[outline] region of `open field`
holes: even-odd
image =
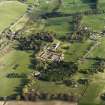
[[[82,96],[79,102],[79,105],[104,105],[105,103],[105,102],[100,99],[100,95],[105,91],[105,80],[104,82],[105,77],[105,73],[100,73],[96,74],[92,77],[94,78],[90,78],[94,80],[93,81],[90,85],[90,87],[89,85],[83,97]]]
[[[70,61],[68,62],[73,61],[79,60],[78,59],[83,57],[83,55],[85,55],[88,48],[90,48],[90,47],[92,44],[93,43],[89,40],[86,41],[81,43],[75,43],[71,44],[69,49],[66,51],[65,52],[65,61]]]
[[[3,29],[7,28],[7,27],[22,15],[25,13],[27,5],[26,7],[26,5],[16,1],[3,1],[1,2],[0,3],[0,32],[4,30]]]
[[[105,29],[105,14],[100,14],[102,15],[96,15],[84,16],[81,22],[81,24],[84,24],[89,27],[93,30],[95,31],[99,31]]]
[[[59,40],[60,44],[58,48],[58,51],[62,51],[64,55],[64,62],[62,63],[67,63],[71,64],[71,62],[75,63],[78,67],[77,68],[78,70],[73,74],[69,75],[69,77],[65,77],[60,81],[46,81],[42,79],[36,79],[34,76],[34,81],[35,83],[32,88],[33,88],[39,91],[39,92],[51,94],[71,94],[75,95],[79,97],[79,105],[105,105],[105,101],[100,100],[100,94],[104,92],[105,92],[105,72],[102,73],[98,72],[93,74],[85,73],[87,74],[79,72],[82,70],[83,71],[90,70],[93,64],[97,63],[95,62],[97,61],[93,59],[98,57],[102,59],[105,59],[105,35],[101,36],[100,34],[101,39],[93,40],[88,37],[87,39],[80,42],[75,42],[77,41],[72,42],[67,39],[68,38],[67,33],[70,33],[69,36],[71,35],[71,31],[73,35],[78,35],[78,33],[74,32],[73,27],[74,23],[73,16],[58,16],[54,15],[54,16],[36,20],[27,22],[28,19],[25,16],[15,23],[11,29],[13,28],[13,31],[19,30],[23,28],[24,27],[22,35],[21,33],[22,38],[24,36],[30,38],[27,36],[36,35],[37,32],[39,36],[41,31],[43,36],[44,31],[45,32],[50,32],[48,33],[44,33],[50,36],[50,33],[52,36],[49,38],[53,38],[54,41],[52,49],[56,44]],[[19,89],[22,89],[22,83],[23,85],[25,81],[26,83],[26,78],[21,77],[19,78],[11,78],[7,77],[7,75],[13,73],[29,75],[32,71],[34,71],[40,68],[40,70],[46,70],[45,72],[47,72],[46,68],[49,67],[48,64],[44,65],[47,62],[43,62],[44,68],[40,65],[40,61],[38,66],[36,66],[36,61],[34,65],[35,66],[34,70],[30,68],[31,60],[33,52],[38,51],[36,51],[38,46],[35,46],[37,42],[41,47],[40,46],[39,50],[43,50],[44,45],[50,45],[53,43],[48,41],[48,40],[44,42],[44,37],[39,38],[41,37],[38,36],[39,39],[35,40],[36,42],[31,43],[31,49],[34,45],[34,49],[28,50],[24,49],[20,50],[14,48],[9,52],[0,57],[0,91],[0,97],[2,97],[14,95],[19,94]],[[27,4],[32,4],[34,0],[28,0],[27,3],[23,3],[16,1],[4,1],[0,2],[0,32],[2,31],[17,19],[25,13],[27,8]],[[61,12],[63,14],[69,14],[87,11],[88,10],[92,10],[91,6],[90,5],[90,0],[84,1],[86,0],[64,0],[63,3],[57,11],[57,12]],[[93,34],[92,32],[100,32],[105,29],[105,14],[93,14],[89,15],[83,15],[80,21],[80,26],[87,26],[84,28],[88,29],[88,28],[93,31],[90,32]],[[36,103],[27,103],[22,102],[23,105],[26,104],[31,105],[77,105],[75,104],[70,103],[56,102],[55,101],[50,103],[51,102],[44,103],[42,104],[42,102]],[[41,9],[46,12],[48,8],[48,12],[49,12],[51,8],[57,4],[55,0],[54,0],[53,4],[52,4],[44,3],[41,1],[40,5]],[[72,86],[72,85],[68,86],[63,83],[63,79],[68,80],[74,80],[77,84]],[[26,40],[25,46],[28,46],[33,39],[29,40],[29,39],[24,40],[25,39],[24,37],[21,41],[21,36],[20,38],[20,42],[23,40],[24,42],[19,44],[23,45]],[[81,84],[77,81],[80,79],[86,79],[90,80],[88,85],[84,84]],[[21,102],[14,103],[10,102],[11,103],[6,103],[6,105],[17,105],[21,105]],[[97,41],[101,43],[92,50],[91,49]],[[60,38],[60,37],[66,37],[66,38],[63,42]],[[56,76],[56,72],[57,68],[56,66],[54,70],[55,75],[53,76]],[[84,58],[84,57],[87,53],[88,54],[88,58]],[[51,33],[55,33],[56,37],[52,35]],[[67,70],[68,69],[72,70],[72,68],[67,67]],[[100,0],[103,1],[99,4],[102,5],[101,3],[105,1],[104,0]],[[35,54],[33,58],[35,61]],[[50,68],[51,71],[54,68]],[[59,77],[60,73],[59,71],[59,75],[57,75]],[[60,69],[62,70],[61,65]],[[104,6],[102,6],[103,8],[104,10]],[[85,34],[86,30],[84,33]]]
[[[80,105],[85,105],[83,104],[88,105],[104,105],[105,103],[104,101],[100,100],[100,95],[103,94],[101,93],[105,91],[105,87],[104,83],[105,85],[104,80],[105,80],[104,76],[105,78],[105,73],[96,73],[95,75],[90,78],[93,80],[93,81],[87,89],[84,95],[81,99],[80,101]],[[105,38],[102,38],[101,42],[99,46],[97,46],[97,48],[90,52],[89,56],[87,57],[92,58],[94,58],[93,59],[88,60],[90,59],[83,60],[85,61],[81,64],[81,67],[84,71],[86,68],[86,70],[92,67],[92,66],[96,61],[94,59],[95,58],[98,57],[99,57],[103,59],[105,58],[105,53],[104,51],[105,47],[105,43],[104,45],[105,41]]]
[[[81,0],[74,0],[76,1],[72,0],[64,0],[64,4],[66,5],[62,5],[60,9],[58,10],[64,12],[65,13],[69,13],[82,12],[86,10],[89,10],[90,8],[90,6],[88,4]]]
[[[21,82],[22,78],[7,78],[6,75],[10,73],[26,74],[29,72],[31,72],[31,71],[28,67],[30,62],[30,58],[29,60],[31,53],[32,52],[25,52],[15,51],[16,50],[12,51],[4,56],[0,58],[0,63],[1,61],[0,66],[0,73],[1,71],[0,76],[0,81],[3,81],[0,83],[1,93],[0,91],[0,96],[7,96],[12,95],[16,93],[17,93],[17,89],[15,88],[18,88],[21,84]],[[17,64],[17,66],[14,70],[14,68]]]
[[[64,36],[66,34],[64,33],[72,32],[72,24],[69,23],[72,22],[72,17],[54,17],[56,18],[47,19],[47,21],[45,31],[51,31],[56,33],[57,31],[57,34],[60,35]],[[58,36],[58,37],[59,37],[59,36]]]

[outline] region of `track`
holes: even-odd
[[[25,101],[27,102],[23,101],[8,101],[4,102],[6,101],[2,101],[1,100],[0,105],[77,105],[77,103],[69,103],[61,101],[53,101],[41,102],[43,101],[37,102],[29,102]]]

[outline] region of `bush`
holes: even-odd
[[[65,50],[69,49],[69,45],[65,44],[64,46],[63,44],[61,48],[63,49],[67,49]]]
[[[100,97],[101,99],[105,101],[105,93],[102,93]]]
[[[72,80],[64,80],[63,83],[67,86],[75,85],[73,84],[76,83]]]

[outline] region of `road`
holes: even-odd
[[[27,102],[23,101],[8,101],[6,102],[2,101],[1,100],[0,105],[77,105],[77,103],[70,103],[59,101],[53,101],[41,102],[43,101],[35,102],[31,102],[25,101]]]

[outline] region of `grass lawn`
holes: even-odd
[[[105,29],[105,15],[103,14],[101,15],[94,15],[84,16],[81,22],[81,24],[83,24],[87,26],[93,30],[96,31],[100,31],[104,29]]]
[[[103,105],[101,104],[100,103],[100,96],[99,98],[100,93],[105,85],[104,86],[105,82],[104,81],[100,82],[99,83],[99,79],[98,82],[95,82],[91,83],[91,84],[87,89],[84,96],[80,99],[80,101],[79,105]]]
[[[21,3],[17,1],[4,1],[0,2],[0,32],[4,30],[2,29],[4,29],[10,25],[10,23],[14,22],[18,17],[25,13],[27,5],[26,7],[26,5]]]
[[[88,48],[91,46],[92,42],[89,40],[87,40],[87,41],[79,43],[75,43],[71,44],[69,49],[65,51],[65,61],[75,61],[82,57],[86,54]]]
[[[101,43],[97,46],[97,48],[96,48],[94,50],[89,53],[88,58],[91,58],[91,59],[85,59],[79,64],[79,68],[83,70],[86,70],[88,69],[91,68],[92,64],[94,64],[96,62],[96,60],[94,60],[94,58],[96,58],[96,57],[100,57],[100,58],[105,59],[105,38],[102,38],[101,41],[100,41]],[[93,59],[92,59],[93,58]]]
[[[38,91],[43,93],[43,92],[51,94],[56,94],[63,93],[61,94],[65,93],[69,94],[73,94],[77,96],[78,96],[83,92],[86,87],[87,86],[82,85],[78,85],[78,87],[76,88],[72,88],[71,86],[67,86],[62,83],[61,84],[53,82],[48,82],[44,81],[36,80],[35,84],[33,86],[37,91],[38,89]]]
[[[104,36],[101,40],[101,42],[97,48],[93,50],[90,54],[90,57],[96,58],[95,57],[105,58],[105,38]]]
[[[69,22],[72,22],[72,17],[54,17],[56,18],[51,18],[47,19],[47,23],[45,29],[45,31],[51,31],[57,33],[58,36],[56,37],[60,37],[62,35],[63,36],[67,33],[71,32],[72,30],[72,23]]]
[[[79,62],[79,68],[80,70],[85,71],[91,69],[93,64],[97,63],[96,62],[95,60],[84,59],[83,61]]]
[[[100,99],[100,95],[104,92],[105,92],[105,80],[104,82],[105,78],[105,73],[99,73],[95,74],[94,76],[92,76],[91,80],[92,78],[92,82],[91,83],[88,87],[83,97],[80,98],[80,100],[79,105],[105,105],[105,101],[103,101]]]
[[[82,1],[84,0],[64,0],[64,3],[59,10],[60,11],[66,13],[72,13],[85,11],[90,9],[90,6],[86,3]],[[89,0],[87,0],[87,1],[88,1]]]
[[[80,104],[78,105],[105,105],[105,102],[101,100],[100,99],[100,94],[104,92],[105,92],[105,73],[101,73],[97,72],[99,73],[95,74],[92,76],[91,76],[90,80],[91,78],[93,82],[91,83],[87,90],[82,98],[81,97]],[[91,58],[99,57],[104,59],[105,57],[105,49],[104,51],[105,47],[105,38],[102,38],[101,43],[98,47],[91,52],[89,56]],[[95,60],[89,60],[85,59],[87,60],[83,61],[84,62],[80,64],[80,68],[86,70],[84,69],[88,69],[92,66],[91,65],[95,63]]]
[[[22,78],[8,78],[5,76],[9,73],[18,73],[20,74],[25,73],[25,74],[29,72],[31,72],[31,71],[28,67],[30,63],[30,58],[31,52],[25,52],[13,50],[14,51],[12,51],[4,56],[0,58],[0,63],[1,61],[0,66],[1,64],[0,69],[0,87],[1,91],[0,92],[0,96],[8,96],[13,94],[16,93],[16,88],[19,87]],[[15,69],[12,68],[16,65],[17,65],[19,66]],[[5,66],[2,66],[3,65]]]

